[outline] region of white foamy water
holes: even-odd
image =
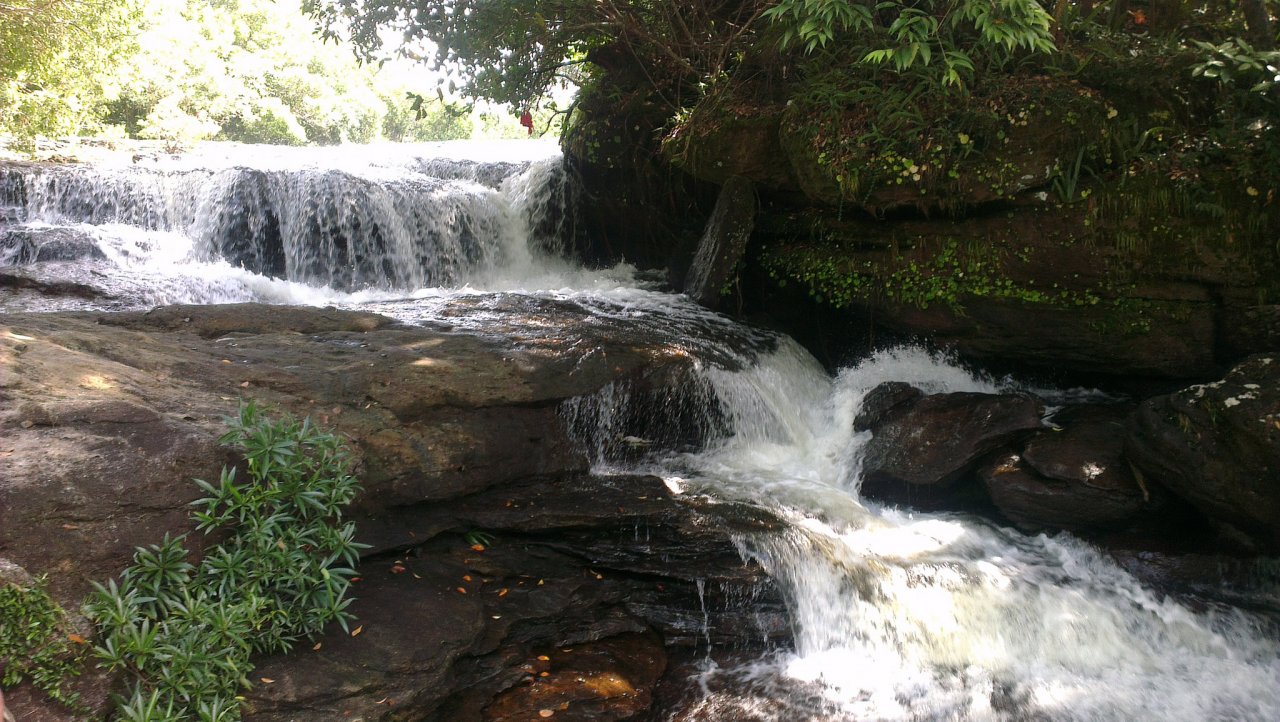
[[[692,361],[687,385],[657,398],[620,383],[566,405],[564,416],[601,470],[645,471],[663,475],[674,488],[765,505],[791,522],[785,533],[737,539],[744,557],[760,563],[781,586],[789,604],[796,644],[736,670],[709,667],[707,692],[690,713],[707,720],[1090,720],[1280,720],[1280,645],[1266,620],[1224,606],[1196,609],[1152,593],[1095,549],[1067,535],[1030,537],[963,516],[911,513],[864,504],[859,496],[860,454],[867,435],[852,432],[852,421],[869,390],[885,380],[907,381],[929,392],[1000,390],[1011,382],[986,378],[915,348],[882,352],[831,377],[793,340],[749,328],[646,285],[630,267],[587,270],[565,259],[560,239],[569,185],[552,148],[522,143],[479,148],[468,144],[300,149],[210,146],[186,156],[128,159],[89,168],[0,170],[0,269],[47,282],[76,282],[101,294],[93,299],[17,294],[0,298],[0,310],[143,309],[162,304],[258,301],[368,308],[412,322],[447,324],[459,330],[530,338],[563,333],[569,318],[605,325]]]
[[[929,392],[996,391],[1001,385],[920,350],[884,351],[830,379],[801,351],[786,344],[746,372],[706,374],[733,428],[704,452],[667,458],[646,469],[666,474],[685,488],[746,499],[775,509],[792,523],[787,533],[739,539],[743,556],[759,563],[782,585],[792,616],[796,644],[744,669],[708,671],[716,689],[694,706],[701,720],[1103,720],[1280,720],[1280,650],[1273,623],[1227,607],[1197,610],[1149,591],[1102,553],[1070,535],[1028,536],[960,515],[926,514],[863,505],[858,497],[858,454],[868,435],[852,432],[852,419],[866,393],[884,380],[907,381]]]

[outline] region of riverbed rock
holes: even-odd
[[[1264,552],[1280,551],[1280,354],[1255,354],[1232,369],[1219,381],[1191,386],[1175,393],[1148,399],[1138,408],[1126,440],[1126,453],[1149,482],[1163,486],[1217,522],[1228,536]]]
[[[137,547],[192,530],[189,503],[201,494],[191,478],[212,479],[239,459],[217,440],[243,397],[274,413],[304,414],[349,439],[364,490],[350,511],[368,548],[356,593],[359,636],[330,629],[317,650],[263,660],[248,700],[253,719],[348,719],[354,709],[366,719],[477,719],[491,703],[499,720],[551,699],[609,720],[627,718],[661,673],[663,645],[693,645],[711,639],[749,645],[788,636],[780,597],[757,565],[744,563],[730,537],[762,532],[779,523],[764,513],[676,496],[654,477],[597,478],[587,474],[587,459],[559,412],[566,401],[643,379],[648,388],[681,381],[688,356],[638,342],[640,334],[610,336],[597,321],[565,317],[550,334],[521,342],[400,324],[374,314],[322,309],[239,305],[165,308],[148,313],[8,314],[0,328],[0,555],[34,574],[48,573],[51,593],[67,608],[77,608],[90,583],[118,575]],[[68,719],[72,716],[24,687],[12,696],[24,706],[20,719]],[[522,666],[541,655],[562,659],[542,687],[510,691],[528,677]],[[104,704],[110,680],[90,673],[91,704]],[[600,684],[569,694],[573,679],[587,673]],[[654,663],[635,668],[620,649],[650,656]],[[480,552],[465,534],[479,530],[491,535]],[[200,553],[204,535],[192,535],[187,543]]]
[[[991,499],[1002,514],[1024,528],[1085,530],[1126,527],[1143,513],[1152,514],[1162,506],[1163,490],[1150,488],[1134,476],[1124,455],[1124,436],[1131,407],[1126,405],[1076,407],[1055,415],[1053,428],[1038,432],[1021,450],[1006,453],[982,468],[979,475]]]
[[[873,498],[906,503],[919,503],[944,493],[985,458],[1032,431],[1042,428],[1043,403],[1027,394],[989,394],[961,392],[925,396],[912,403],[903,405],[870,429],[873,435],[865,448],[863,462],[863,493]]]

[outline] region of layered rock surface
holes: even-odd
[[[371,545],[356,592],[357,637],[332,630],[314,650],[261,661],[247,709],[259,719],[521,719],[548,707],[565,719],[626,719],[638,713],[665,667],[664,646],[714,638],[750,644],[785,634],[779,598],[758,568],[743,563],[728,535],[767,529],[777,522],[752,510],[685,502],[652,477],[590,477],[584,453],[570,439],[558,412],[563,401],[644,376],[645,383],[678,383],[690,358],[596,330],[587,354],[396,324],[384,316],[343,311],[244,305],[166,308],[131,314],[10,314],[0,326],[0,554],[32,573],[48,573],[55,598],[74,610],[91,580],[105,580],[124,568],[134,548],[192,528],[187,504],[200,494],[190,478],[214,478],[235,456],[217,443],[224,417],[247,397],[273,411],[307,415],[350,439],[365,490],[353,509],[360,539]],[[21,688],[11,698],[22,719],[62,719],[66,715]],[[494,541],[478,552],[463,534],[480,529]],[[101,700],[110,680],[91,687]],[[552,666],[528,671],[544,655]]]

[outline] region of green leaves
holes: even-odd
[[[883,0],[874,4],[852,0],[782,0],[763,14],[781,30],[777,44],[781,51],[798,46],[807,54],[826,47],[836,39],[864,49],[860,62],[870,65],[887,65],[900,72],[919,67],[931,67],[933,79],[943,86],[963,87],[972,75],[978,57],[1002,64],[1020,53],[1050,53],[1056,50],[1051,31],[1052,18],[1036,0],[959,0],[954,4],[931,0],[910,4],[896,0]]]
[[[227,539],[207,550],[198,566],[188,562],[184,535],[136,551],[133,564],[121,574],[119,583],[95,584],[85,611],[99,626],[103,642],[94,650],[103,668],[124,671],[132,681],[130,695],[119,700],[119,715],[126,720],[198,719],[219,722],[240,719],[236,695],[251,670],[251,654],[285,652],[299,639],[312,637],[331,621],[347,627],[351,599],[347,594],[361,547],[354,539],[355,524],[341,521],[342,510],[359,492],[342,439],[313,427],[309,420],[268,420],[252,402],[242,405],[221,442],[241,448],[248,472],[242,479],[234,468],[223,468],[218,484],[195,480],[206,496],[192,503],[200,532],[229,531]]]
[[[844,0],[783,0],[764,12],[763,17],[772,21],[783,28],[777,45],[782,51],[794,46],[801,46],[806,53],[825,47],[841,32],[871,29],[873,24],[871,9],[866,5]]]
[[[1207,54],[1205,60],[1192,68],[1193,77],[1202,77],[1226,84],[1250,84],[1249,91],[1257,93],[1267,93],[1280,84],[1280,51],[1272,50],[1268,51],[1256,49],[1244,40],[1237,38],[1218,44],[1193,40],[1194,45]]]
[[[79,674],[83,654],[72,641],[73,633],[63,611],[46,592],[46,577],[39,577],[29,588],[12,584],[0,584],[0,686],[9,687],[28,680],[55,700],[69,706],[76,705],[77,695],[63,688],[67,679]]]

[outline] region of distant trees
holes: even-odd
[[[382,139],[414,141],[470,137],[471,118],[434,100],[423,105],[424,117],[419,118],[406,94],[412,81],[358,63],[348,47],[322,41],[299,9],[299,0],[0,0],[0,129],[20,139],[97,132],[186,143],[206,139],[285,144],[331,144]]]
[[[58,135],[76,132],[93,119],[98,108],[98,77],[133,47],[130,29],[138,18],[138,0],[3,0],[0,4],[0,128],[28,140],[37,135]]]
[[[387,138],[409,140],[469,137],[471,129],[467,118],[445,112],[440,104],[427,108],[430,118],[420,121],[411,113],[403,85],[377,72],[376,67],[359,65],[347,49],[323,43],[300,13],[297,0],[188,0],[177,3],[152,2],[149,22],[139,37],[139,50],[112,75],[106,96],[107,122],[123,126],[128,135],[189,141],[208,138],[282,144],[334,144]]]

